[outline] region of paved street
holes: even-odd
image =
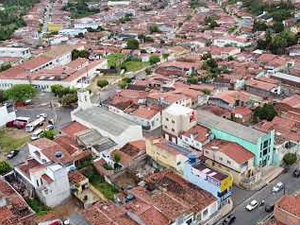
[[[240,225],[254,225],[266,218],[270,213],[265,212],[264,206],[257,207],[254,211],[250,212],[246,211],[245,206],[255,199],[259,202],[265,200],[266,204],[272,204],[284,194],[283,190],[276,194],[272,193],[272,189],[275,184],[280,181],[284,183],[286,187],[286,194],[291,194],[299,190],[300,190],[300,178],[294,178],[292,175],[293,169],[291,168],[289,172],[285,174],[281,174],[278,178],[274,180],[267,186],[257,192],[249,191],[242,190],[235,187],[233,190],[233,198],[235,207],[232,213],[236,216],[235,224]]]

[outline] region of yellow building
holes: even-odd
[[[51,32],[57,32],[62,29],[63,25],[62,27],[62,24],[60,24],[48,23],[47,26],[48,31]]]
[[[164,139],[160,138],[161,139],[147,139],[146,142],[146,153],[153,159],[154,163],[158,163],[157,167],[162,166],[162,167],[174,169],[176,171],[181,174],[183,174],[183,168],[184,164],[188,159],[187,155],[192,152]]]

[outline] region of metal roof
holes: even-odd
[[[252,143],[255,144],[259,143],[258,142],[259,138],[266,136],[266,134],[260,131],[253,129],[254,128],[244,126],[240,124],[221,117],[215,115],[209,112],[202,110],[197,110],[198,121],[198,125],[199,124],[210,129],[214,128],[223,132],[234,136]]]
[[[137,126],[139,125],[119,115],[109,111],[99,106],[93,106],[93,107],[83,110],[82,109],[75,112],[74,115],[75,116],[81,119],[94,126],[98,127],[102,130],[115,136],[119,136],[120,135],[124,132],[131,126]]]

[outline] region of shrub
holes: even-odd
[[[297,157],[295,153],[288,153],[284,155],[283,160],[285,164],[290,165],[294,164],[297,160]]]
[[[110,83],[106,80],[98,80],[97,82],[97,86],[101,87],[102,88],[108,85]]]

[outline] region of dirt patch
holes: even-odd
[[[76,199],[72,197],[66,202],[60,206],[56,207],[53,209],[53,213],[59,218],[63,219],[64,220],[66,219],[72,214],[79,211],[81,209],[79,204]]]
[[[30,134],[24,131],[25,130],[21,130],[14,128],[4,128],[0,130],[0,141],[1,151],[5,153],[13,150],[17,150],[24,146],[30,139]]]

